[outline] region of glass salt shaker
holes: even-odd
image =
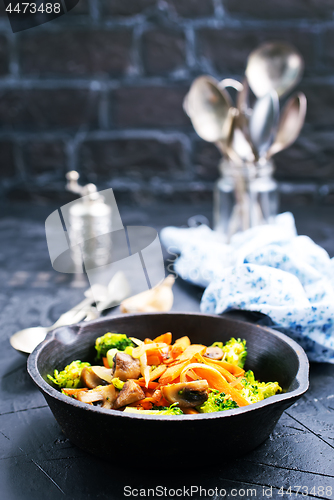
[[[231,237],[236,233],[259,225],[272,223],[278,211],[278,193],[277,184],[273,177],[274,167],[272,160],[267,160],[255,163],[244,163],[238,166],[228,159],[223,159],[220,164],[219,168],[221,175],[215,186],[214,193],[214,212],[213,216],[214,224],[214,230],[224,235],[226,242],[229,242]]]
[[[67,182],[66,188],[70,191],[78,194],[82,197],[77,201],[71,204],[69,211],[69,237],[71,245],[72,255],[73,260],[76,266],[81,267],[83,260],[87,270],[102,266],[107,264],[110,258],[111,247],[112,214],[111,207],[105,201],[103,196],[97,192],[97,187],[93,184],[89,184],[82,186],[78,184],[79,174],[75,171],[71,171],[66,174]]]

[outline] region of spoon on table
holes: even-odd
[[[118,271],[114,276],[107,287],[97,284],[93,284],[85,293],[86,298],[74,307],[60,316],[60,317],[53,325],[46,327],[41,326],[28,328],[21,330],[12,335],[10,339],[10,343],[14,349],[25,354],[29,354],[34,350],[36,346],[44,340],[48,332],[58,327],[74,324],[84,320],[96,319],[100,315],[102,311],[113,306],[120,304],[122,300],[128,297],[130,293],[130,287],[123,273]],[[98,310],[91,306],[96,303]]]
[[[283,109],[279,123],[276,137],[267,154],[268,159],[277,153],[289,147],[298,137],[304,123],[307,109],[307,103],[306,96],[299,91],[288,100]]]
[[[38,344],[44,340],[48,332],[58,327],[77,323],[87,317],[87,315],[92,305],[95,301],[93,297],[86,299],[76,306],[62,315],[60,317],[54,324],[48,327],[42,327],[42,326],[26,328],[17,332],[10,337],[10,343],[13,348],[23,353],[30,354]]]
[[[274,89],[280,97],[287,93],[298,83],[301,78],[304,67],[303,59],[299,53],[295,48],[284,42],[270,42],[262,45],[251,53],[248,58],[246,73],[249,85],[254,94],[259,98],[264,96]]]

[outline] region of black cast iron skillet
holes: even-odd
[[[49,406],[65,435],[78,447],[97,456],[113,460],[117,455],[119,464],[143,462],[147,457],[153,463],[152,454],[163,455],[165,464],[172,457],[183,455],[193,457],[192,464],[202,453],[202,458],[198,463],[222,462],[224,457],[239,456],[253,449],[262,443],[273,430],[283,411],[293,404],[308,388],[308,362],[305,352],[298,344],[286,336],[271,329],[252,324],[209,315],[188,313],[151,313],[116,316],[56,329],[35,349],[28,359],[28,372],[43,394]],[[247,342],[248,354],[245,369],[252,369],[260,381],[278,381],[284,392],[255,404],[229,411],[195,415],[167,416],[135,415],[88,405],[62,394],[48,383],[47,374],[52,374],[55,369],[62,369],[73,360],[94,361],[95,353],[94,340],[108,331],[122,333],[142,339],[155,337],[168,331],[172,332],[174,340],[187,334],[193,343],[211,344],[215,341],[225,341],[233,337],[245,338]]]

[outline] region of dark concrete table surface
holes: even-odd
[[[177,494],[183,498],[220,498],[226,489],[226,498],[291,498],[302,496],[313,498],[334,498],[334,365],[312,363],[310,373],[310,388],[306,395],[284,413],[270,438],[258,448],[244,457],[210,470],[183,471],[183,463],[190,461],[198,464],[205,463],[205,456],[189,457],[186,450],[171,464],[165,464],[160,451],[165,436],[157,436],[157,448],[152,450],[152,460],[160,462],[160,472],[151,472],[149,463],[146,472],[137,470],[136,464],[140,459],[140,446],[145,446],[145,436],[134,436],[135,453],[129,453],[129,461],[118,468],[115,449],[115,464],[104,462],[77,449],[65,438],[43,398],[28,376],[26,369],[26,358],[12,349],[8,338],[19,329],[40,324],[47,326],[53,323],[61,313],[81,300],[86,283],[74,280],[73,276],[56,273],[51,267],[45,239],[44,226],[45,218],[57,207],[18,205],[2,205],[0,214],[0,342],[0,500],[50,500],[66,498],[76,500],[114,498],[126,498],[132,487],[133,496],[145,493],[151,497],[172,498]],[[166,225],[186,225],[188,217],[200,213],[210,217],[210,206],[161,206],[135,209],[119,206],[124,224],[153,226],[158,229]],[[307,208],[301,207],[294,210],[299,233],[309,235],[334,255],[334,220],[332,207]],[[173,311],[198,311],[202,290],[187,284],[178,279],[174,287],[175,299]],[[208,426],[208,443],[221,446],[222,454],[229,452],[224,447],[224,436],[211,436]],[[173,261],[173,256],[166,254],[167,265]],[[158,486],[162,487],[154,492],[147,490]]]

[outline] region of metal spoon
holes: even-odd
[[[249,85],[246,77],[245,77],[242,83],[242,89],[238,92],[237,101],[237,108],[242,115],[248,116],[249,112],[250,112],[249,99]]]
[[[302,57],[296,49],[290,45],[284,42],[270,42],[262,45],[251,53],[248,58],[246,73],[250,88],[258,98],[266,95],[272,90],[276,90],[279,97],[287,93],[298,83],[301,78],[304,67],[304,63]]]
[[[130,287],[123,273],[118,271],[114,276],[107,287],[98,284],[94,284],[85,292],[86,298],[77,305],[65,313],[61,315],[59,319],[52,325],[48,327],[32,327],[21,330],[12,335],[10,339],[10,343],[14,349],[26,354],[30,354],[38,344],[44,340],[48,332],[58,327],[77,323],[85,319],[89,320],[97,318],[103,310],[119,304],[124,299],[128,297],[130,293]],[[99,312],[91,306],[96,302]]]
[[[276,91],[273,90],[263,97],[258,99],[255,104],[252,115],[249,122],[249,131],[250,139],[260,158],[263,158],[272,144],[276,133],[279,116],[279,99]]]
[[[48,327],[42,327],[42,326],[27,328],[17,332],[10,337],[10,343],[14,349],[26,354],[30,354],[38,344],[44,340],[48,332],[58,327],[67,325],[74,324],[86,318],[90,308],[94,302],[94,298],[91,297],[86,299],[76,306],[62,315],[60,317],[54,324]]]
[[[190,118],[195,130],[200,137],[206,141],[215,143],[219,141],[226,141],[229,135],[232,120],[231,111],[231,100],[227,92],[223,89],[219,87],[219,82],[210,76],[201,76],[194,80],[184,101],[184,109]]]
[[[239,95],[243,90],[243,84],[237,80],[231,78],[227,78],[222,80],[218,83],[218,88],[221,89],[229,94],[231,101],[237,101]]]
[[[248,139],[245,132],[242,128],[243,115],[239,114],[235,114],[233,121],[230,136],[227,143],[227,154],[235,166],[234,174],[236,205],[234,207],[229,226],[228,233],[229,238],[233,233],[235,228],[241,223],[242,230],[247,230],[249,227],[249,214],[250,200],[247,192],[247,188],[244,175],[244,169],[256,160],[252,145]]]
[[[254,162],[257,158],[252,144],[247,134],[247,130],[243,128],[243,118],[241,114],[236,114],[233,119],[231,128],[231,132],[227,144],[227,153],[233,162],[240,165],[244,162]]]
[[[297,138],[301,130],[305,120],[307,105],[306,97],[302,92],[298,92],[289,99],[285,105],[279,122],[277,135],[275,140],[268,152],[267,158],[271,157],[275,154],[289,147]]]
[[[226,78],[219,82],[218,87],[223,89],[228,88],[230,87],[235,89],[237,92],[241,92],[243,89],[243,84],[237,80],[230,78]]]

